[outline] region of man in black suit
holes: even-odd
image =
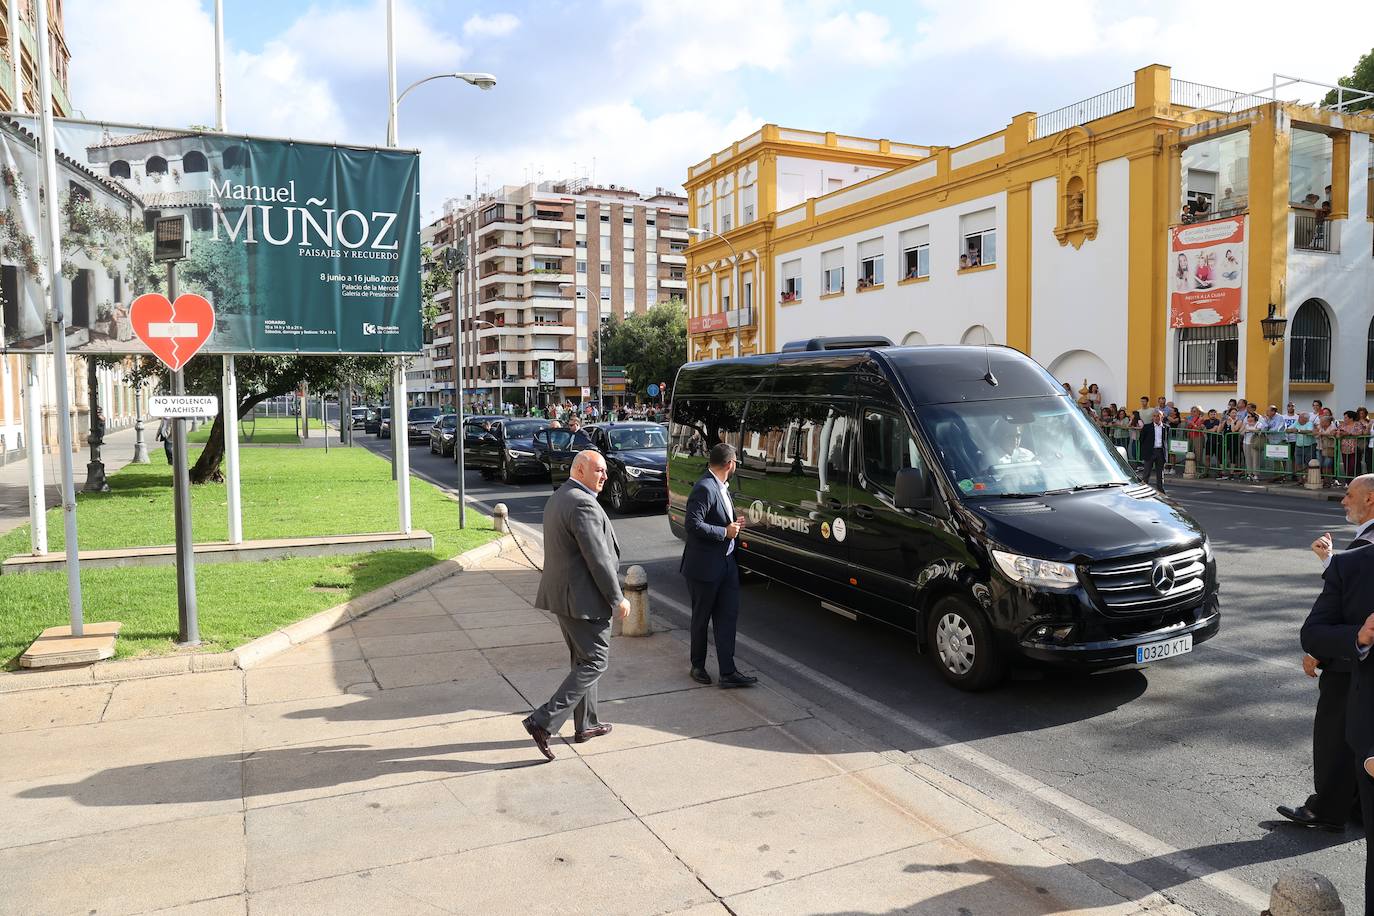
[[[1354,667],[1349,690],[1346,720],[1346,741],[1357,760],[1363,761],[1374,753],[1374,660],[1370,657],[1374,642],[1374,549],[1353,549],[1332,555],[1323,576],[1323,589],[1302,628],[1301,640],[1304,651],[1318,659],[1345,659]],[[1374,475],[1364,475],[1352,481],[1344,501],[1348,520],[1355,521],[1374,499]],[[1364,824],[1374,824],[1374,777],[1362,769],[1356,774]],[[1366,915],[1374,916],[1374,845],[1366,840]],[[1367,517],[1360,533],[1368,533]]]
[[[1140,448],[1145,461],[1141,479],[1148,483],[1152,469],[1156,477],[1156,489],[1164,493],[1163,472],[1167,461],[1169,444],[1169,427],[1164,424],[1164,409],[1160,408],[1153,411],[1151,422],[1140,431]]]
[[[1280,814],[1298,824],[1334,831],[1344,831],[1347,817],[1358,799],[1357,783],[1358,761],[1346,742],[1346,710],[1354,663],[1344,658],[1319,658],[1311,654],[1304,654],[1303,670],[1310,677],[1318,677],[1319,696],[1313,726],[1313,766],[1314,790],[1305,803],[1296,807],[1281,805],[1277,809]],[[1357,526],[1356,534],[1345,550],[1363,549],[1374,543],[1374,487],[1352,483],[1342,501],[1348,521]],[[1326,532],[1310,546],[1327,569],[1334,554],[1331,535]]]
[[[710,450],[708,471],[695,484],[687,502],[685,517],[686,539],[679,569],[686,578],[692,605],[690,675],[698,683],[709,685],[712,681],[705,669],[708,631],[713,624],[721,688],[753,686],[758,680],[735,670],[734,653],[739,606],[739,584],[737,560],[734,554],[737,536],[744,526],[744,515],[736,516],[728,487],[729,478],[736,468],[736,452],[729,444],[719,443]]]

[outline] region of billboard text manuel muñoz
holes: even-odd
[[[128,305],[142,293],[167,292],[165,266],[152,261],[152,226],[158,217],[183,215],[188,225],[188,256],[178,267],[179,292],[201,294],[215,306],[216,328],[202,352],[414,353],[422,350],[417,153],[410,151],[346,147],[200,132],[57,120],[57,147],[62,240],[62,270],[70,348],[86,352],[145,353],[129,326]],[[0,115],[0,277],[5,349],[45,349],[49,343],[44,282],[48,273],[36,121],[28,116]]]

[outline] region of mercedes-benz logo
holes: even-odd
[[[1151,573],[1151,582],[1155,590],[1162,595],[1166,594],[1172,590],[1176,582],[1176,572],[1172,564],[1166,560],[1159,560],[1153,567]]]

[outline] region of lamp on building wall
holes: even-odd
[[[1276,316],[1277,306],[1271,302],[1268,307],[1268,316],[1262,319],[1261,323],[1263,339],[1271,343],[1271,347],[1284,339],[1287,319],[1281,316]]]

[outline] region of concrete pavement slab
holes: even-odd
[[[718,733],[738,731],[770,723],[769,718],[747,705],[733,699],[730,692],[697,688],[628,699],[603,700],[598,707],[601,721],[613,723],[614,727],[610,734],[572,747],[582,756],[600,754]]]
[[[641,916],[678,910],[713,899],[701,884],[638,820],[627,820],[372,871],[372,878],[435,905],[472,913],[520,916],[583,914],[590,916]]]
[[[496,671],[477,649],[390,657],[371,658],[370,663],[377,680],[383,689],[406,687],[450,681],[467,681],[482,678],[495,678],[499,676]]]
[[[94,723],[101,719],[115,685],[105,683],[83,686],[51,688],[0,693],[0,734],[33,729],[59,727]]]
[[[939,835],[928,826],[869,790],[852,776],[843,774],[831,778],[759,792],[646,817],[645,822],[716,894],[725,897],[930,841]]]
[[[360,684],[375,685],[370,668],[365,661],[355,660],[289,667],[253,668],[245,672],[247,702],[252,705],[343,694]]]
[[[536,624],[517,626],[507,626],[468,630],[466,632],[478,648],[490,648],[543,643],[552,643],[563,644],[562,632],[559,626],[551,621],[544,621]]]
[[[533,609],[526,605],[521,608],[504,610],[487,610],[465,613],[456,612],[450,615],[457,625],[466,630],[513,626],[542,625],[552,622],[550,616],[545,612]]]
[[[612,641],[609,667],[598,683],[599,699],[614,699],[693,689],[699,686],[688,677],[688,665],[677,659],[658,653],[650,653],[638,658],[625,658],[617,656],[617,650],[621,648],[619,641]],[[541,670],[512,671],[506,674],[523,695],[543,701],[556,689],[567,672],[566,648],[564,651],[564,661],[561,667]],[[717,687],[706,688],[719,691]]]
[[[244,892],[244,858],[243,815],[237,813],[137,827],[47,843],[0,850],[0,873],[6,876],[4,897],[0,897],[0,912],[13,914],[97,912],[104,914],[141,913]],[[193,865],[187,856],[194,851]]]
[[[529,712],[529,706],[504,679],[491,679],[391,689],[371,695],[342,695],[249,707],[244,714],[244,747],[249,750],[323,742],[340,742],[369,734],[449,724],[460,721]]]
[[[610,822],[632,816],[597,778],[578,761],[569,759],[535,767],[481,773],[458,779],[434,781],[249,811],[247,821],[249,890],[256,890],[333,876]]]
[[[376,733],[331,741],[256,750],[244,762],[245,807],[255,808],[433,780],[506,768],[535,765],[544,761],[520,724],[520,716],[510,715],[448,724]]]
[[[381,637],[456,631],[458,626],[445,614],[416,617],[374,618],[369,614],[354,621],[350,626],[357,637]]]
[[[103,721],[169,715],[199,711],[236,707],[244,702],[244,672],[236,669],[121,682],[116,685]]]
[[[569,665],[569,652],[564,644],[540,643],[530,645],[482,649],[483,655],[498,669],[510,677],[523,672],[561,669],[566,672]]]
[[[88,774],[113,767],[124,767],[176,759],[192,759],[225,754],[236,754],[242,750],[244,709],[236,708],[150,719],[136,719],[97,723],[73,728],[34,729],[5,736],[0,761],[0,782],[37,780]]]
[[[257,664],[254,668],[288,667],[298,665],[331,663],[362,659],[362,651],[357,639],[348,629],[336,636],[326,634],[291,648]]]
[[[360,637],[359,644],[365,656],[369,658],[406,656],[424,653],[470,649],[476,648],[473,641],[467,633],[456,628],[448,631],[393,635],[384,635]],[[426,620],[434,618],[420,618]]]
[[[710,736],[701,740],[655,745],[583,758],[634,812],[640,816],[767,789],[825,778],[850,769],[881,764],[883,760],[875,754],[863,754],[851,741],[811,719],[780,726],[769,726]],[[661,778],[664,773],[673,773],[673,779]]]
[[[427,589],[368,612],[358,619],[368,621],[385,620],[444,615],[449,613]]]
[[[433,906],[416,898],[409,889],[378,881],[370,870],[339,877],[293,885],[257,892],[249,896],[252,916],[300,916],[306,914],[325,916],[453,916],[456,904],[449,902],[442,907]]]
[[[248,896],[244,894],[236,894],[148,912],[148,916],[247,916]]]

